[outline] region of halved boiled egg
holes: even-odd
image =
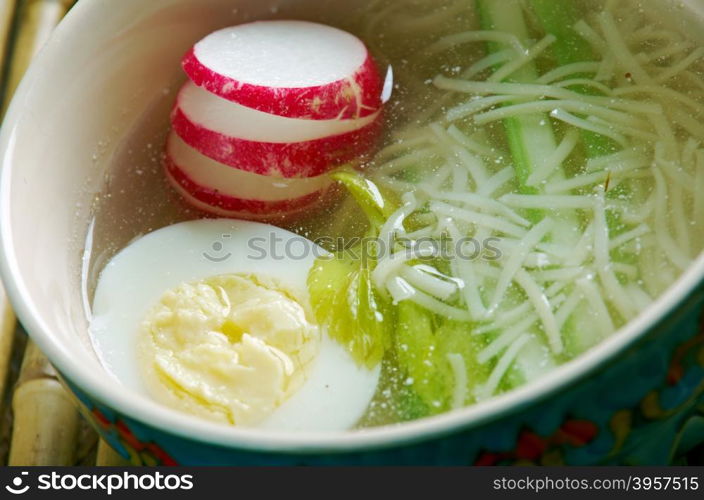
[[[363,416],[376,390],[381,367],[370,370],[355,363],[345,349],[317,327],[309,310],[306,277],[316,258],[327,253],[307,239],[271,225],[229,220],[199,220],[174,225],[141,237],[115,256],[101,273],[95,293],[90,330],[95,348],[104,365],[121,383],[178,410],[220,422],[239,426],[289,430],[330,431],[350,429]]]

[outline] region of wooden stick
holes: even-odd
[[[2,114],[7,110],[10,100],[26,71],[31,61],[47,40],[56,26],[76,0],[20,0],[18,16],[18,30],[14,42],[14,48],[5,91],[5,97]]]
[[[5,62],[7,54],[10,32],[13,24],[17,1],[18,0],[0,0],[0,81],[4,81]]]
[[[4,289],[0,285],[0,415],[2,412],[2,402],[4,398],[9,370],[9,366],[11,358],[16,321],[10,304]],[[10,31],[14,17],[16,4],[16,0],[0,0],[0,82],[4,74],[7,49]]]
[[[100,440],[98,447],[96,462],[96,466],[103,466],[122,467],[131,465],[129,461],[126,460],[109,446],[104,440]]]
[[[0,413],[2,410],[2,402],[4,398],[8,376],[10,371],[10,365],[14,338],[15,334],[16,320],[11,306],[4,290],[0,285]]]
[[[57,466],[73,464],[79,426],[79,415],[72,400],[56,377],[56,373],[47,360],[34,343],[29,342],[26,350],[18,383],[13,398],[14,425],[9,458],[9,465],[21,466],[48,465]]]

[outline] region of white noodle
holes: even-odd
[[[621,66],[631,73],[633,78],[637,83],[642,84],[652,83],[652,79],[648,73],[642,68],[630,51],[622,37],[611,14],[607,11],[604,11],[597,17],[607,44],[610,50],[616,58]]]
[[[499,95],[497,96],[493,96],[478,98],[473,98],[464,103],[449,109],[446,115],[446,119],[451,122],[462,119],[466,117],[493,107],[499,104],[510,102],[520,101],[521,98],[511,95]]]
[[[704,47],[699,47],[682,60],[676,64],[671,66],[656,76],[655,81],[658,83],[662,83],[676,76],[700,59],[704,57]]]
[[[487,315],[487,311],[480,293],[478,285],[478,280],[471,261],[464,259],[455,260],[458,267],[459,276],[465,284],[462,290],[464,299],[473,318],[479,320],[483,318]]]
[[[415,289],[401,277],[396,276],[388,280],[386,285],[386,289],[391,296],[394,306],[401,302],[410,299],[415,293]]]
[[[653,173],[656,182],[655,197],[656,195],[655,212],[655,222],[656,236],[668,259],[677,267],[683,271],[689,266],[690,260],[682,249],[673,240],[668,228],[668,197],[667,186],[664,177],[659,168],[654,168]]]
[[[593,206],[594,216],[593,220],[594,234],[594,255],[597,268],[602,268],[610,265],[609,244],[609,232],[606,219],[605,200],[605,193],[602,186],[597,190],[597,194],[593,198]]]
[[[615,59],[611,54],[607,54],[602,61],[599,70],[595,76],[595,80],[601,82],[607,82],[613,80],[615,73],[616,67],[616,63]]]
[[[560,354],[564,348],[559,330],[549,301],[537,284],[525,270],[521,269],[515,274],[515,280],[525,292],[533,304],[543,325],[543,329],[553,353]]]
[[[494,42],[503,43],[512,47],[515,52],[519,54],[524,54],[525,50],[519,39],[514,35],[507,33],[496,31],[469,31],[445,36],[429,47],[426,51],[429,56],[450,49],[456,49],[460,44],[482,42]]]
[[[400,275],[408,283],[416,289],[429,294],[441,300],[448,300],[458,292],[459,288],[457,283],[448,281],[430,273],[425,271],[422,267],[416,266],[411,266],[403,265],[400,271]]]
[[[471,314],[466,310],[451,306],[427,294],[416,289],[414,294],[410,297],[407,300],[416,304],[424,308],[433,313],[451,320],[463,322],[468,322],[472,320]]]
[[[457,265],[457,269],[459,273],[459,277],[464,283],[462,290],[463,297],[470,312],[475,319],[482,319],[486,314],[486,310],[479,289],[479,281],[474,270],[473,263],[468,259],[461,257],[453,258],[453,263]],[[462,239],[461,233],[451,219],[447,221],[447,229],[452,239],[455,243]]]
[[[607,44],[584,20],[580,20],[575,24],[574,28],[576,32],[596,49],[599,53],[604,54],[610,51]]]
[[[583,299],[582,293],[578,289],[573,291],[570,295],[558,310],[555,315],[555,319],[559,329],[562,329],[569,318]]]
[[[472,152],[491,158],[495,158],[499,155],[496,150],[473,139],[460,131],[454,124],[447,128],[447,134],[455,140],[459,145],[463,146]]]
[[[608,128],[600,126],[581,118],[579,118],[561,109],[555,109],[549,115],[554,118],[579,128],[581,128],[612,139],[618,143],[623,147],[626,147],[627,143],[626,139],[622,135],[612,131]]]
[[[574,101],[600,107],[618,109],[625,111],[623,115],[624,119],[636,119],[632,113],[655,113],[662,112],[662,107],[658,104],[650,103],[634,100],[618,99],[613,97],[585,95],[559,86],[524,83],[472,81],[449,78],[439,74],[434,80],[435,85],[440,89],[455,92],[466,93],[474,95],[498,95],[531,96],[537,99],[549,98],[564,101]]]
[[[468,152],[466,149],[458,147],[453,147],[452,150],[461,163],[471,175],[476,185],[482,185],[488,180],[488,175],[484,164],[482,160]]]
[[[575,148],[579,139],[579,134],[574,130],[570,130],[565,135],[563,140],[555,151],[545,159],[542,165],[538,166],[534,172],[527,179],[526,184],[530,186],[536,186],[545,180],[549,178],[552,174],[561,169],[562,163],[571,155]]]
[[[600,64],[596,62],[580,62],[560,66],[544,74],[535,81],[538,84],[551,84],[568,76],[587,73],[597,73]]]
[[[595,124],[603,126],[619,132],[625,136],[628,136],[646,141],[654,141],[660,137],[651,131],[641,129],[620,123],[615,123],[617,122],[607,120],[601,117],[595,116],[589,116],[587,120]]]
[[[427,185],[434,189],[439,189],[448,180],[452,173],[453,165],[446,164],[434,173],[433,173],[431,177],[426,180]]]
[[[593,316],[597,327],[603,337],[616,330],[607,307],[602,298],[602,294],[591,278],[583,278],[576,281],[577,286],[580,290],[589,304]]]
[[[587,268],[579,266],[580,267],[567,267],[551,270],[539,271],[532,274],[533,278],[539,282],[568,281],[574,281],[576,278],[585,273],[586,269]]]
[[[631,302],[630,297],[625,291],[614,273],[613,266],[598,269],[598,274],[607,297],[624,320],[629,320],[636,315],[636,306]]]
[[[625,166],[635,163],[635,166],[630,168],[636,168],[650,165],[650,161],[639,151],[631,149],[627,149],[622,151],[608,155],[602,156],[588,160],[586,164],[586,171],[590,172],[604,170],[607,166],[612,172],[616,167],[616,165],[623,166],[622,168],[629,168]]]
[[[704,128],[699,121],[691,116],[691,114],[683,110],[676,105],[674,106],[668,107],[668,113],[671,119],[673,120],[690,134],[699,140],[704,142]]]
[[[674,42],[666,46],[648,53],[638,53],[639,61],[646,63],[659,63],[657,62],[668,60],[676,56],[680,55],[684,52],[693,49],[693,43],[686,41],[677,41],[679,42]],[[660,76],[659,76],[655,80],[659,80]]]
[[[525,301],[520,305],[510,310],[504,311],[498,311],[496,315],[497,319],[493,322],[476,327],[472,331],[472,335],[483,335],[489,333],[495,332],[508,326],[510,326],[520,319],[526,319],[527,314],[531,313],[532,305],[529,301]],[[534,321],[538,320],[536,315]]]
[[[390,161],[375,168],[375,172],[379,173],[383,173],[388,175],[393,174],[405,168],[412,167],[421,164],[421,165],[437,156],[437,152],[429,149],[420,149],[396,159]]]
[[[559,258],[552,256],[545,253],[537,252],[531,252],[527,257],[524,263],[524,267],[531,269],[539,269],[551,266],[560,265],[563,259]]]
[[[614,250],[634,240],[652,232],[651,228],[646,224],[642,224],[631,230],[621,234],[611,239],[609,246],[609,250]]]
[[[599,277],[608,297],[621,316],[625,319],[629,319],[635,315],[635,308],[628,298],[617,279],[612,268],[610,254],[610,240],[609,231],[606,219],[605,200],[605,195],[604,188],[600,187],[597,192],[596,201],[594,208],[594,247],[595,263]]]
[[[497,82],[502,81],[519,70],[532,61],[556,41],[556,36],[549,34],[524,53],[521,57],[516,58],[493,73],[486,81]]]
[[[545,237],[552,228],[554,224],[553,219],[545,218],[531,229],[513,250],[510,257],[504,266],[493,296],[489,310],[491,311],[495,310],[503,299],[505,293],[521,268],[529,252],[533,251],[534,247]]]
[[[463,356],[459,354],[447,354],[446,358],[452,370],[454,378],[454,387],[451,407],[456,410],[465,406],[468,391],[467,388],[468,384],[466,364]]]
[[[613,110],[606,107],[583,101],[569,100],[545,100],[507,106],[478,114],[473,117],[476,124],[482,125],[513,116],[526,115],[545,112],[550,112],[553,116],[556,112],[563,111],[568,111],[581,114],[592,114],[611,121],[629,126],[647,126],[644,121],[639,119],[628,113]]]
[[[392,157],[402,152],[411,153],[416,152],[421,146],[428,145],[432,145],[432,139],[429,134],[410,139],[401,139],[386,147],[377,154],[375,160],[378,162],[383,159]]]
[[[663,152],[662,142],[655,145],[655,163],[660,167],[662,172],[681,188],[687,191],[692,191],[694,188],[694,178],[681,167],[678,163],[667,160]]]
[[[516,340],[503,355],[490,375],[486,383],[477,389],[476,398],[480,401],[488,398],[493,395],[506,372],[520,351],[531,338],[527,335],[523,335]]]
[[[672,209],[672,224],[674,227],[675,237],[679,246],[688,257],[691,255],[690,224],[686,212],[685,203],[686,199],[683,190],[680,186],[675,184],[671,186],[671,190],[669,199]]]
[[[613,262],[611,266],[614,272],[614,273],[624,275],[629,279],[633,280],[637,279],[639,275],[639,271],[637,267],[633,265],[620,262]]]
[[[700,143],[693,138],[689,137],[687,141],[683,149],[682,148],[681,159],[682,163],[688,166],[696,168],[696,151],[699,147]]]
[[[661,159],[663,156],[661,147],[664,147],[669,158],[676,159],[679,155],[679,145],[674,132],[668,120],[666,120],[664,115],[651,115],[651,121],[653,124],[657,133],[657,137],[652,141],[660,141],[656,145],[656,151]]]
[[[431,249],[411,247],[387,256],[379,260],[376,267],[372,273],[372,279],[377,289],[384,290],[387,282],[392,277],[397,276],[402,266],[408,262],[432,256],[433,254]]]
[[[405,219],[417,209],[418,203],[413,193],[406,193],[403,206],[391,215],[384,224],[380,230],[379,235],[379,240],[384,243],[386,251],[391,251],[394,245],[397,236],[404,236],[406,232],[404,225]]]
[[[452,192],[461,193],[466,192],[469,188],[469,175],[467,169],[463,168],[457,165],[453,170]]]
[[[552,84],[561,88],[567,88],[575,86],[592,87],[597,90],[606,95],[611,95],[613,90],[609,87],[597,81],[585,79],[577,78],[554,83]]]
[[[512,207],[527,209],[592,209],[594,204],[594,197],[590,195],[530,195],[508,194],[501,197],[500,201]]]
[[[531,225],[529,221],[521,216],[504,204],[492,198],[479,194],[468,192],[461,193],[440,191],[421,187],[426,193],[434,199],[444,201],[459,202],[477,210],[503,216],[515,223],[522,226],[527,227]]]
[[[564,265],[573,266],[581,266],[588,258],[592,254],[593,250],[594,227],[594,223],[592,220],[584,232],[582,236],[566,260]]]
[[[492,67],[508,61],[515,58],[516,54],[514,50],[506,49],[488,55],[473,64],[461,75],[463,79],[469,79]]]
[[[626,288],[632,301],[636,304],[639,310],[644,310],[648,308],[651,304],[653,300],[643,289],[631,282]]]
[[[499,218],[465,209],[463,209],[438,201],[430,201],[430,210],[441,215],[454,218],[489,228],[516,237],[521,238],[528,232],[523,228]]]
[[[597,173],[576,176],[569,179],[550,183],[545,186],[545,190],[546,194],[556,194],[567,193],[575,189],[581,188],[594,185],[596,183],[604,183],[608,176],[608,172],[595,172]],[[615,179],[612,175],[612,181]]]
[[[671,100],[675,100],[688,107],[695,112],[700,114],[704,113],[704,106],[695,100],[686,95],[669,88],[665,87],[642,85],[635,85],[630,87],[621,87],[613,90],[613,95],[617,96],[621,95],[636,94],[645,94],[662,97]]]
[[[539,320],[538,316],[534,314],[530,314],[519,323],[505,330],[485,348],[477,354],[477,360],[480,364],[484,364],[492,360],[513,343],[519,337],[523,334],[528,333],[532,326]]]
[[[478,194],[489,197],[493,195],[508,183],[514,179],[514,172],[512,167],[506,167],[490,178],[484,185],[479,187]]]

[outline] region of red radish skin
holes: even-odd
[[[294,143],[311,141],[327,137],[356,131],[373,122],[378,113],[360,119],[344,120],[310,120],[283,117],[258,111],[221,98],[197,86],[191,82],[186,82],[177,95],[177,105],[189,119],[205,128],[223,135],[256,142]]]
[[[208,158],[189,146],[172,131],[168,139],[166,153],[170,160],[186,175],[195,183],[201,186],[218,190],[220,194],[247,199],[257,199],[263,201],[278,201],[299,198],[328,188],[333,181],[327,175],[308,178],[293,178],[289,179],[259,175],[225,165]]]
[[[166,176],[169,182],[187,203],[195,208],[215,216],[256,220],[269,220],[294,217],[313,208],[327,200],[329,191],[335,191],[332,188],[313,193],[306,196],[290,200],[272,201],[268,202],[259,200],[243,199],[221,194],[218,190],[204,187],[196,183],[190,178],[169,159],[165,161]]]
[[[171,120],[173,128],[184,141],[204,155],[223,164],[261,175],[277,176],[286,178],[315,177],[326,173],[336,167],[356,160],[373,150],[383,126],[383,118],[380,112],[373,122],[359,130],[310,141],[294,143],[281,143],[252,141],[231,137],[212,131],[193,121],[177,106],[173,111]]]
[[[223,98],[260,111],[285,117],[316,120],[353,119],[375,114],[381,107],[384,82],[372,57],[362,42],[348,33],[318,24],[299,21],[264,21],[225,29],[206,37],[187,53],[182,62],[183,69],[195,84]],[[316,50],[329,52],[339,46],[340,52],[335,59],[342,61],[359,59],[347,74],[335,76],[333,80],[320,83],[320,75],[311,75],[310,85],[305,83],[306,67],[300,68],[301,76],[288,84],[271,78],[269,82],[264,78],[248,82],[248,76],[227,75],[225,70],[216,71],[201,60],[205,58],[204,52],[212,39],[220,37],[222,50],[228,52],[230,73],[237,73],[238,57],[251,62],[252,56],[239,53],[250,51],[251,39],[263,37],[256,32],[288,30],[288,36],[308,37],[308,47],[312,46],[310,37],[320,36],[321,40]],[[308,60],[296,52],[296,42],[288,44],[282,40],[273,54],[262,53],[260,64],[264,69],[296,64],[304,65]],[[312,61],[321,54],[313,52],[305,55]],[[290,57],[286,58],[287,48],[294,52]],[[226,38],[225,34],[231,34],[231,41]]]
[[[165,180],[172,189],[173,196],[185,209],[196,212],[199,217],[208,218],[227,218],[243,220],[249,220],[274,224],[291,224],[308,218],[320,212],[324,206],[328,205],[325,200],[332,197],[327,195],[320,202],[302,209],[286,213],[272,214],[254,214],[243,212],[231,212],[215,207],[210,206],[194,198],[180,186],[171,178],[168,175]],[[330,189],[330,193],[339,193],[339,190]]]

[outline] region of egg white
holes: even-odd
[[[302,237],[277,227],[260,223],[223,219],[184,222],[155,231],[135,241],[115,256],[100,274],[93,302],[90,330],[94,347],[104,366],[126,387],[147,395],[147,390],[142,378],[136,349],[140,325],[150,309],[157,303],[165,292],[183,283],[218,275],[238,273],[273,277],[286,287],[306,297],[308,273],[317,256],[325,255],[324,250]],[[324,333],[319,354],[308,370],[307,379],[302,387],[260,424],[261,428],[296,431],[336,431],[349,429],[361,418],[375,393],[380,373],[380,367],[370,370],[358,366],[344,348]],[[286,253],[287,246],[294,259]]]

